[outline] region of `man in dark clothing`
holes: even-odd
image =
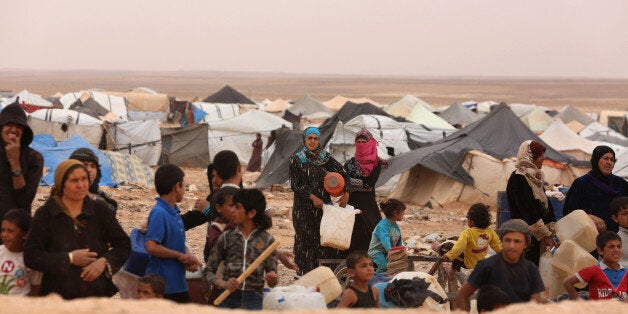
[[[43,163],[43,158],[40,153],[29,147],[33,137],[33,133],[27,122],[27,116],[16,99],[16,102],[5,107],[0,114],[0,129],[1,133],[0,152],[0,217],[4,216],[7,211],[14,208],[18,208],[26,210],[31,214],[31,206],[37,190],[38,185],[42,175]]]

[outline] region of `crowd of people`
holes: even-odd
[[[302,148],[290,157],[289,174],[294,197],[292,216],[295,233],[293,251],[273,251],[242,280],[238,277],[276,241],[269,231],[273,222],[266,212],[266,200],[261,190],[242,188],[242,169],[236,154],[230,151],[219,152],[207,169],[209,192],[207,198],[195,201],[195,210],[182,214],[178,205],[186,191],[185,173],[180,167],[170,164],[157,167],[154,180],[157,198],[144,227],[148,257],[145,276],[139,279],[138,298],[163,298],[184,304],[191,301],[185,273],[202,268],[203,278],[212,285],[211,301],[224,291],[231,292],[219,306],[227,308],[262,309],[263,287],[274,287],[278,282],[278,262],[297,272],[297,278],[315,269],[323,258],[345,259],[352,282],[340,299],[338,307],[377,307],[385,301],[382,285],[379,289],[371,281],[376,273],[385,273],[395,248],[403,245],[401,231],[397,223],[403,219],[406,206],[397,199],[388,199],[377,205],[374,183],[389,164],[377,155],[377,142],[366,129],[355,135],[355,156],[342,165],[321,147],[321,132],[315,126],[304,129]],[[31,206],[42,174],[43,158],[40,153],[28,147],[34,136],[19,104],[11,104],[0,113],[0,213],[2,220],[0,262],[9,261],[16,267],[8,274],[15,283],[0,293],[37,296],[56,293],[67,299],[95,296],[110,297],[118,291],[111,277],[122,268],[131,253],[130,239],[116,219],[117,202],[98,188],[100,169],[98,157],[90,148],[79,148],[54,170],[54,185],[45,203],[31,216]],[[512,219],[501,225],[497,231],[491,229],[489,207],[483,204],[473,204],[467,212],[468,226],[442,260],[453,264],[449,276],[463,268],[472,270],[468,279],[459,290],[455,302],[457,307],[468,310],[470,297],[479,288],[478,305],[482,311],[513,303],[541,300],[540,293],[546,289],[538,270],[540,253],[559,244],[554,237],[555,214],[544,189],[543,161],[546,148],[538,141],[525,141],[520,146],[514,171],[508,180],[507,191]],[[614,150],[600,145],[593,153],[590,172],[575,180],[566,197],[564,215],[581,208],[588,213],[600,233],[597,239],[598,265],[581,270],[564,281],[565,288],[574,300],[580,297],[573,284],[589,282],[590,299],[618,298],[628,302],[627,255],[622,245],[628,238],[628,182],[612,174],[615,159]],[[340,208],[349,204],[363,211],[355,220],[349,249],[343,250],[320,246],[320,233],[323,205],[332,203],[332,198],[323,181],[329,172],[338,173],[346,182],[335,201]],[[186,230],[206,224],[207,232],[202,261],[186,247]],[[248,165],[259,171],[259,153],[263,144],[259,136],[252,145],[256,150]],[[485,258],[490,248],[497,254]]]

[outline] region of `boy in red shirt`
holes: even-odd
[[[578,273],[567,278],[563,281],[563,285],[574,301],[579,298],[577,291],[573,285],[578,282],[583,283],[588,283],[589,287],[590,300],[599,300],[617,298],[624,302],[628,302],[628,277],[626,269],[618,263],[622,256],[622,247],[621,238],[614,232],[610,231],[606,231],[599,234],[596,239],[597,251],[602,260],[598,265],[586,267],[578,272]]]

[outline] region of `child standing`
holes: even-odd
[[[0,282],[4,283],[0,288],[0,294],[25,295],[37,296],[39,293],[39,289],[42,277],[42,273],[26,267],[24,263],[23,252],[23,247],[30,225],[31,218],[26,210],[18,209],[11,209],[3,216],[1,227],[1,238],[4,245],[0,245],[0,265],[2,265],[2,275],[0,275]]]
[[[489,246],[497,253],[502,250],[502,245],[496,232],[490,226],[490,215],[488,206],[481,203],[476,203],[471,206],[466,214],[468,227],[463,231],[451,250],[443,256],[443,261],[452,261],[452,267],[448,272],[449,279],[452,279],[455,272],[462,268],[473,269],[478,262],[486,256]]]
[[[400,201],[396,199],[390,199],[379,204],[387,219],[382,219],[377,225],[372,235],[368,251],[368,253],[372,258],[373,262],[378,266],[377,273],[382,273],[387,271],[388,258],[390,254],[390,249],[393,247],[402,245],[401,231],[396,222],[402,220],[406,209],[405,205]]]
[[[245,189],[239,191],[233,198],[234,207],[233,214],[233,222],[237,227],[225,232],[220,236],[211,252],[203,273],[204,278],[219,289],[228,289],[232,292],[219,306],[226,308],[262,309],[264,281],[272,288],[277,284],[277,255],[274,251],[251,275],[246,278],[242,284],[238,284],[237,277],[268,247],[275,242],[274,237],[266,231],[272,226],[272,219],[265,213],[266,203],[265,198],[261,191],[256,189]],[[217,277],[216,272],[221,261],[225,262],[225,267],[223,276],[226,280]]]
[[[597,252],[603,260],[596,265],[587,267],[581,270],[576,274],[568,277],[563,281],[563,285],[573,300],[577,300],[579,296],[574,286],[575,283],[588,283],[589,289],[589,293],[591,300],[596,300],[618,298],[624,302],[628,302],[628,277],[626,268],[619,264],[622,254],[622,243],[619,235],[611,231],[606,231],[599,234],[596,239]]]
[[[353,281],[351,285],[343,292],[342,297],[337,307],[342,308],[348,307],[353,308],[379,308],[379,294],[377,288],[368,284],[374,275],[374,270],[373,263],[370,256],[366,252],[360,251],[354,251],[347,256],[346,261],[349,274]]]
[[[137,292],[137,299],[153,299],[157,298],[162,299],[165,293],[166,285],[164,280],[161,276],[154,274],[148,274],[139,279],[138,287]]]
[[[624,267],[628,267],[628,245],[625,243],[628,243],[628,197],[624,196],[617,197],[610,202],[611,213],[611,218],[619,225],[618,234],[621,238],[623,250],[622,257],[618,264]]]
[[[231,229],[235,226],[232,222],[233,218],[233,208],[234,210],[233,196],[238,193],[241,189],[229,186],[225,186],[218,190],[212,200],[211,207],[217,211],[219,215],[208,227],[207,236],[207,241],[209,253],[222,233]]]

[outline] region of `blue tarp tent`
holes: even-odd
[[[54,186],[54,172],[58,164],[64,160],[68,159],[74,150],[85,147],[90,149],[95,152],[98,157],[102,176],[100,180],[100,186],[115,186],[118,184],[112,180],[112,168],[108,158],[101,152],[84,139],[78,135],[74,135],[66,141],[56,142],[52,136],[47,134],[39,134],[34,137],[30,147],[40,152],[44,158],[44,175],[40,184]]]

